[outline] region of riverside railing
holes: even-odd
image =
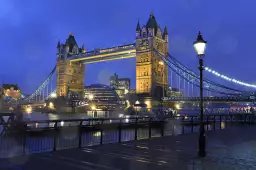
[[[1,135],[0,142],[0,156],[1,158],[14,156],[24,154],[59,150],[61,149],[78,147],[81,148],[94,145],[99,145],[109,143],[114,143],[135,140],[145,139],[157,137],[175,135],[196,132],[199,130],[199,116],[193,116],[189,116],[139,117],[114,118],[102,119],[103,118],[95,119],[81,119],[59,120],[35,121],[29,121],[17,123],[13,122],[3,123],[3,129],[6,132]],[[224,129],[230,126],[237,126],[237,124],[253,125],[255,122],[254,115],[250,114],[221,115],[204,115],[204,123],[206,131],[220,129]]]

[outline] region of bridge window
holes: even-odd
[[[66,71],[63,69],[59,69],[59,73],[64,73]]]

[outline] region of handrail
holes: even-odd
[[[53,123],[70,122],[79,122],[81,121],[86,122],[93,121],[91,122],[104,121],[108,121],[113,120],[111,121],[118,120],[123,120],[125,121],[126,119],[133,120],[148,120],[156,118],[163,120],[172,118],[172,119],[188,117],[186,118],[193,118],[201,116],[199,115],[182,115],[178,116],[176,115],[174,116],[150,116],[145,117],[141,116],[138,116],[126,118],[98,118],[80,119],[68,119],[50,120],[46,120],[28,121],[22,121],[22,123],[27,124],[44,123]],[[253,115],[250,113],[237,113],[233,114],[205,114],[204,117],[219,116],[224,116],[222,117],[229,116],[248,115]],[[4,125],[8,125],[13,123],[11,122],[7,122],[5,123],[1,123]]]

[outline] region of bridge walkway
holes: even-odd
[[[7,159],[0,160],[0,164],[1,170],[14,169],[32,170],[36,169],[41,170],[47,169],[78,170],[146,170],[170,169],[189,170],[195,169],[206,170],[226,169],[227,170],[256,169],[256,138],[255,134],[256,126],[243,126],[239,127],[234,127],[223,130],[207,132],[207,158],[197,158],[197,151],[198,133],[193,133],[175,136],[168,136],[159,138],[155,138],[147,140],[132,141],[123,143],[100,145],[81,149],[72,149],[62,150],[50,153],[42,153]]]

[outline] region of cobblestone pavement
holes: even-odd
[[[151,139],[147,140],[133,141],[123,143],[109,144],[90,147],[82,149],[68,149],[55,152],[35,154],[9,159],[0,160],[0,170],[35,170],[33,169],[41,170],[45,169],[50,170],[54,169],[69,170],[151,170],[163,169],[192,170],[243,170],[256,169],[256,134],[255,136],[256,126],[254,127],[234,127],[224,130],[208,132],[206,136],[207,140],[207,157],[203,158],[197,158],[198,133],[194,133],[176,136],[171,136]]]

